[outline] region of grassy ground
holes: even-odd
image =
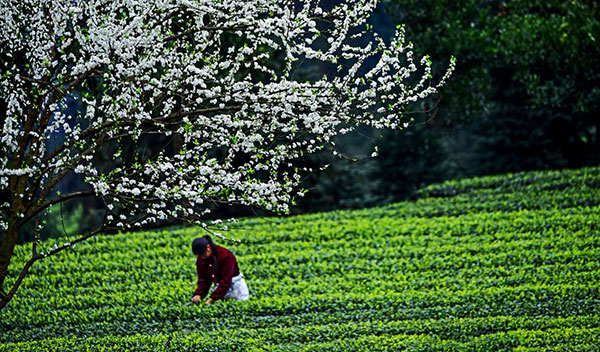
[[[219,243],[234,251],[252,293],[248,302],[219,302],[211,306],[190,304],[195,282],[194,260],[190,248],[191,240],[203,232],[190,228],[98,236],[70,251],[37,263],[10,305],[0,315],[0,351],[181,351],[266,350],[273,351],[332,350],[488,351],[507,350],[532,351],[597,351],[600,341],[600,168],[526,173],[448,182],[421,190],[419,200],[359,211],[340,211],[264,221],[260,219],[243,220],[232,236],[244,239],[242,243]],[[27,245],[20,247],[12,265],[13,277],[31,249]]]

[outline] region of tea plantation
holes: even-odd
[[[95,237],[69,251],[37,263],[12,302],[0,315],[0,351],[399,351],[595,351],[600,344],[600,167],[575,170],[523,173],[448,182],[422,189],[417,200],[357,211],[341,211],[285,218],[243,220],[231,236],[242,238],[242,243],[217,242],[234,251],[251,291],[249,302],[219,302],[211,306],[190,304],[195,284],[195,267],[189,243],[202,232],[195,228],[173,229]],[[21,246],[11,266],[13,271],[24,263],[31,246]]]

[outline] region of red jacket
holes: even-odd
[[[211,258],[204,259],[198,258],[196,262],[196,266],[198,278],[196,291],[194,291],[194,295],[200,295],[202,299],[206,296],[212,283],[218,284],[218,286],[213,292],[210,297],[215,300],[222,299],[228,291],[232,284],[232,278],[240,274],[237,262],[233,253],[229,250],[215,244],[218,269],[218,276],[215,272],[213,267]],[[217,283],[217,276],[219,280]]]

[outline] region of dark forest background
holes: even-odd
[[[458,58],[456,71],[440,94],[418,106],[411,106],[411,127],[400,131],[362,129],[337,141],[345,154],[363,160],[353,162],[323,154],[316,155],[307,163],[332,164],[327,170],[313,173],[303,185],[311,191],[292,208],[294,214],[349,208],[363,208],[411,198],[417,188],[448,179],[531,170],[573,168],[600,164],[600,7],[596,1],[560,1],[392,0],[381,3],[370,22],[381,36],[391,36],[396,25],[402,23],[406,24],[406,38],[414,43],[416,59],[428,53],[434,64],[434,74],[444,74],[451,54]],[[46,220],[46,228],[43,237],[71,234],[86,230],[86,224],[94,222],[100,213],[93,202],[79,203],[73,202],[53,208]],[[217,217],[269,215],[253,209],[220,208],[212,216]],[[61,185],[63,192],[78,186],[81,181],[74,177]],[[376,144],[381,154],[376,158],[367,158]],[[31,229],[24,229],[20,241],[29,239]]]
[[[430,54],[439,75],[443,73],[451,54],[458,58],[457,70],[439,96],[414,109],[415,113],[411,115],[414,121],[409,128],[401,131],[382,131],[380,140],[373,131],[356,134],[344,140],[354,154],[367,154],[369,149],[361,150],[356,146],[370,147],[376,143],[380,145],[380,157],[353,163],[331,158],[332,167],[325,172],[313,175],[308,182],[312,190],[297,211],[309,211],[339,208],[355,208],[383,204],[409,198],[417,188],[442,180],[529,170],[572,168],[598,164],[600,159],[600,7],[597,1],[546,1],[516,0],[510,1],[444,0],[396,0],[385,3],[377,25],[384,27],[406,23],[407,39],[415,44],[415,57]],[[385,19],[386,14],[391,20],[389,25]]]

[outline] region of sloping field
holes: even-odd
[[[253,295],[248,302],[219,302],[211,306],[194,306],[189,302],[195,283],[195,270],[189,242],[202,232],[193,228],[131,233],[96,237],[70,251],[37,264],[10,305],[0,315],[0,351],[317,351],[387,351],[391,350],[434,351],[594,351],[600,344],[600,167],[556,172],[533,172],[449,182],[421,190],[419,200],[359,211],[342,211],[278,219],[279,225],[262,219],[245,220],[233,236],[244,238],[243,244],[218,242],[234,251]],[[20,247],[13,264],[23,263],[30,247]]]

